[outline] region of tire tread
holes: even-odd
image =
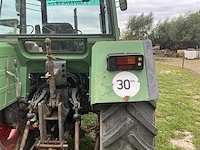
[[[102,105],[100,113],[100,146],[100,150],[154,150],[155,148],[155,140],[154,140],[156,133],[157,135],[157,130],[155,126],[155,114],[156,102],[154,101],[150,101],[148,102],[123,103],[122,103],[106,105]]]

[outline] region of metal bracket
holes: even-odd
[[[77,100],[76,96],[77,92],[77,88],[72,88],[72,99],[69,101],[74,105],[73,109],[78,108],[79,110],[80,106],[80,102]]]
[[[16,98],[19,98],[21,95],[21,82],[19,80],[18,75],[16,75],[10,71],[8,70],[6,70],[6,73],[15,78],[17,82],[15,83],[16,93]],[[8,80],[8,79],[7,78],[7,80]]]

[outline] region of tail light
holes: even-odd
[[[142,70],[143,68],[143,55],[139,54],[110,54],[108,55],[107,56],[107,70],[111,71],[120,70]]]

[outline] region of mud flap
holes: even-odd
[[[126,102],[149,101],[158,98],[158,89],[155,71],[153,56],[152,45],[150,40],[146,40],[142,41],[116,41],[96,42],[92,48],[91,79],[90,77],[91,83],[91,87],[90,91],[91,97],[91,104],[116,103]],[[128,55],[128,54],[134,57],[134,61],[133,62],[135,66],[143,66],[142,69],[137,69],[133,68],[129,69],[120,69],[120,67],[116,65],[116,59],[110,59],[108,60],[109,56],[119,56],[123,55],[124,56]],[[118,68],[116,69],[110,69],[108,68]],[[112,64],[111,66],[107,64]]]

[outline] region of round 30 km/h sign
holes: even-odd
[[[130,72],[126,71],[122,71],[124,72],[121,72],[115,75],[112,82],[113,91],[119,96],[121,97],[125,97],[127,96],[132,97],[134,96],[139,92],[140,88],[140,83],[138,77],[134,74]]]

